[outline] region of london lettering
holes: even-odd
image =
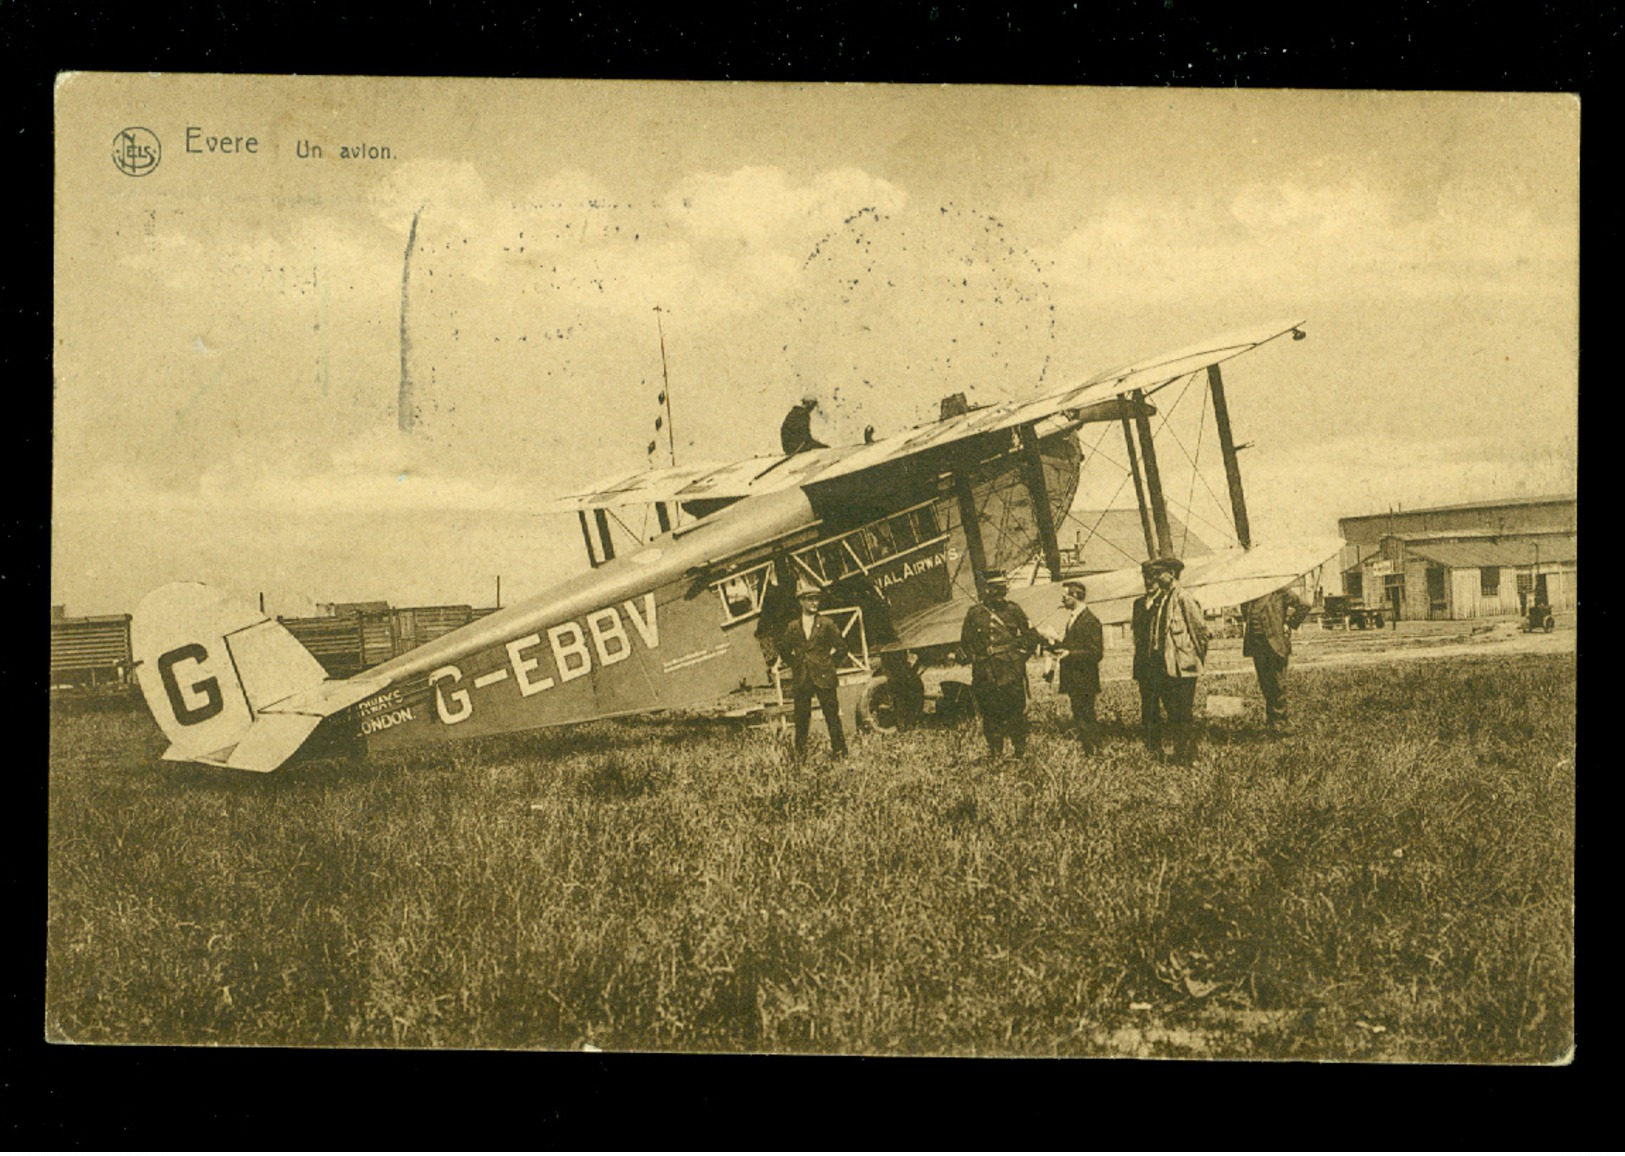
[[[594,665],[607,668],[632,656],[634,635],[648,651],[659,647],[659,630],[653,593],[642,595],[641,606],[634,599],[595,611],[579,621],[573,620],[504,643],[506,664],[472,679],[474,691],[512,680],[523,699],[540,694],[590,673]],[[469,689],[463,686],[464,672],[453,664],[437,668],[429,677],[440,722],[451,726],[472,717],[475,704]]]

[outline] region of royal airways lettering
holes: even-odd
[[[945,565],[945,553],[939,552],[922,559],[904,564],[900,571],[880,575],[879,586],[884,589],[915,576]]]
[[[648,651],[659,649],[659,632],[654,593],[643,594],[640,605],[631,600],[593,612],[580,621],[573,620],[506,642],[507,664],[471,680],[475,691],[511,680],[525,699],[587,675],[595,665],[607,668],[632,656],[632,634],[637,636]],[[449,725],[463,722],[473,715],[474,703],[470,691],[462,686],[464,675],[456,665],[446,665],[429,675],[439,719]]]

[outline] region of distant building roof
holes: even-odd
[[[1574,530],[1557,528],[1541,528],[1502,532],[1491,530],[1444,530],[1438,531],[1404,532],[1384,536],[1384,541],[1388,538],[1396,538],[1408,544],[1433,542],[1434,543],[1460,541],[1500,540],[1509,541],[1538,538],[1543,539],[1558,537],[1573,538]]]
[[[1490,566],[1516,567],[1533,565],[1538,561],[1544,563],[1572,562],[1576,560],[1576,536],[1568,535],[1558,539],[1543,538],[1539,541],[1507,539],[1428,543],[1407,543],[1407,550],[1417,557],[1451,568],[1470,568]]]
[[[1133,509],[1110,509],[1106,510],[1073,510],[1059,534],[1063,553],[1063,569],[1073,572],[1096,573],[1137,565],[1146,558],[1145,539],[1138,511]],[[1170,512],[1169,519],[1170,534],[1181,557],[1185,559],[1209,555],[1215,552]],[[1066,541],[1070,532],[1072,545]]]
[[[1578,497],[1574,493],[1525,497],[1512,497],[1436,506],[1396,509],[1392,511],[1348,516],[1339,521],[1418,515],[1502,507],[1533,506],[1576,502]]]

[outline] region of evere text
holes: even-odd
[[[539,694],[590,673],[595,659],[604,668],[631,657],[633,646],[627,622],[648,651],[659,648],[659,634],[654,594],[643,594],[641,610],[634,600],[623,601],[621,608],[607,607],[587,615],[583,622],[567,621],[546,631],[547,647],[544,651],[542,633],[532,633],[505,644],[507,664],[472,679],[475,691],[512,679],[522,698]],[[446,724],[457,724],[471,717],[475,705],[468,690],[461,686],[464,677],[461,668],[447,664],[429,675],[439,719]],[[542,675],[543,658],[551,651],[553,675]]]
[[[200,126],[186,126],[186,152],[194,154],[215,155],[258,154],[259,144],[257,137],[236,135],[207,135]]]

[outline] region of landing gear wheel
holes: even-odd
[[[879,734],[892,734],[898,730],[901,712],[895,691],[890,679],[882,674],[865,684],[857,704],[857,717],[861,725]]]

